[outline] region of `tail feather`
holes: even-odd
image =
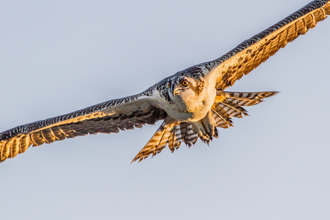
[[[273,91],[269,92],[226,92],[218,90],[216,95],[215,102],[212,108],[213,114],[217,127],[227,128],[232,125],[233,127],[231,118],[234,117],[240,118],[244,116],[248,116],[247,110],[241,106],[250,106],[258,104],[264,101],[264,98],[267,98],[273,96],[278,93]]]
[[[172,153],[177,149],[180,147],[182,138],[180,130],[180,125],[176,125],[173,132],[171,134],[169,138],[168,146]]]
[[[216,102],[218,98],[219,101],[225,100],[225,102],[230,103],[235,106],[250,106],[255,105],[261,102],[263,102],[263,99],[266,98],[276,95],[278,92],[274,91],[268,92],[229,92],[219,91],[218,89],[217,93]]]
[[[148,142],[135,157],[131,162],[138,161],[139,162],[148,157],[152,154],[153,156],[159,153],[167,146],[168,146],[172,153],[179,148],[182,142],[189,146],[189,147],[193,145],[197,142],[198,136],[192,129],[192,125],[186,122],[182,122],[178,124],[172,125],[174,124],[166,124],[165,120],[161,125],[156,132]]]
[[[164,121],[156,132],[151,138],[141,151],[140,151],[132,161],[133,162],[137,160],[139,160],[139,162],[144,159],[148,157],[151,153],[153,156],[161,152],[166,146],[166,137],[168,138],[169,135],[167,130],[170,129],[167,125],[166,127],[166,122]]]
[[[248,116],[247,111],[247,110],[242,107],[241,107],[237,105],[233,105],[232,103],[228,103],[222,102],[224,103],[217,103],[218,106],[223,109],[230,118],[235,117],[240,118],[244,116]]]
[[[215,122],[216,127],[226,128],[233,127],[231,118],[229,118],[227,113],[221,108],[214,109],[213,107],[212,111]]]
[[[193,130],[192,125],[188,122],[167,122],[166,118],[154,135],[135,157],[131,162],[137,161],[139,162],[151,155],[153,156],[159,153],[167,146],[173,152],[180,147],[182,142],[183,142],[190,147],[196,143],[198,139],[198,135]],[[216,127],[220,127],[225,128],[232,127],[232,118],[236,117],[240,118],[248,115],[246,110],[241,106],[248,106],[255,105],[263,101],[263,99],[274,95],[278,92],[256,92],[252,93],[244,92],[241,93],[237,92],[229,92],[217,91],[217,95],[214,103],[212,107],[212,114]],[[7,153],[4,149],[3,153]]]
[[[184,143],[190,147],[196,143],[198,139],[198,135],[193,131],[192,126],[191,124],[185,122],[181,122],[183,123],[180,123],[180,134],[182,137]]]

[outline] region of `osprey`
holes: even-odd
[[[191,146],[199,139],[208,144],[214,138],[218,137],[217,128],[227,128],[232,126],[232,117],[240,118],[248,113],[243,107],[255,105],[278,92],[229,92],[223,90],[232,85],[239,79],[253,70],[287,44],[314,27],[320,21],[324,20],[330,13],[330,0],[316,0],[262,32],[245,41],[221,57],[212,61],[199,64],[186,69],[164,79],[141,93],[123,98],[108,101],[67,114],[16,127],[0,133],[0,162],[26,151],[29,146],[38,146],[42,144],[89,134],[104,133],[117,133],[121,130],[133,129],[137,127],[141,128],[144,124],[152,124],[163,119],[163,123],[145,146],[132,161],[140,161],[151,155],[159,154],[167,145],[172,152],[180,147],[181,143]]]

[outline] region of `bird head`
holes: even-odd
[[[195,97],[199,95],[203,89],[203,87],[204,83],[203,83],[202,79],[196,79],[192,77],[183,76],[179,76],[169,82],[170,92],[172,97],[175,98],[179,97],[184,100],[186,98],[191,98]]]

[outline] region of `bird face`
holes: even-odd
[[[195,109],[196,106],[200,104],[201,100],[201,95],[205,84],[203,78],[196,78],[184,76],[180,76],[173,79],[170,83],[170,87],[169,91],[171,99],[175,104],[180,111],[189,112],[193,109]]]
[[[172,102],[168,109],[165,110],[169,116],[180,121],[197,121],[205,117],[206,113],[210,110],[211,105],[214,101],[214,97],[209,97],[205,88],[206,83],[204,77],[196,77],[196,75],[193,77],[181,76],[177,76],[170,81],[169,88],[169,96]]]
[[[171,94],[173,98],[180,97],[193,96],[191,97],[196,96],[194,89],[195,88],[198,86],[196,80],[192,78],[186,77],[179,77],[172,81],[171,86]]]

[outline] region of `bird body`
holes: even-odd
[[[117,133],[124,130],[139,128],[146,124],[153,124],[157,121],[163,120],[162,124],[144,147],[132,161],[140,161],[151,155],[155,155],[167,147],[173,152],[180,147],[182,142],[189,146],[195,144],[198,138],[207,143],[218,137],[218,128],[227,128],[232,126],[232,117],[240,118],[248,114],[244,107],[255,105],[278,92],[229,92],[224,90],[232,85],[244,75],[248,74],[280,49],[315,26],[320,21],[324,20],[330,13],[330,0],[315,0],[296,12],[262,32],[245,41],[218,59],[190,67],[164,79],[142,92],[135,95],[119,99],[114,99],[67,114],[19,126],[0,133],[0,162],[24,152],[31,146],[38,146],[43,144],[89,134],[106,133]]]

